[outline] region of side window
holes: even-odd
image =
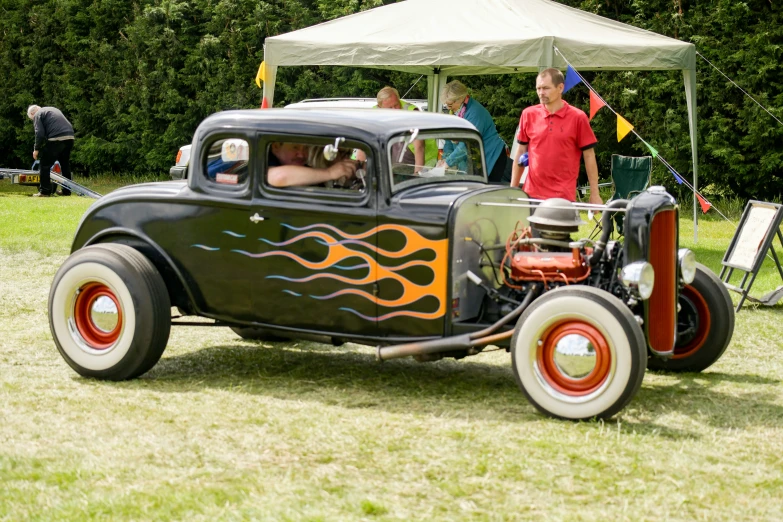
[[[231,187],[237,187],[245,184],[248,179],[248,162],[251,154],[249,142],[242,138],[235,138],[219,138],[211,142],[206,148],[207,152],[202,159],[202,175],[211,183],[222,186]]]
[[[409,186],[431,183],[447,182],[455,179],[486,182],[483,166],[482,147],[477,137],[456,131],[428,131],[413,135],[409,133],[391,138],[388,143],[389,169],[391,174],[392,190],[396,191]],[[424,147],[424,164],[418,166],[413,158],[417,142]],[[433,155],[428,150],[430,144],[437,144],[436,161],[429,159]]]
[[[321,138],[298,138],[286,137],[277,141],[267,141],[266,146],[266,158],[265,187],[272,191],[283,191],[292,195],[317,195],[358,198],[368,193],[370,165],[372,163],[369,149],[366,145],[339,137]]]

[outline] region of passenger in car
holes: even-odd
[[[357,162],[347,159],[339,160],[327,167],[318,168],[308,165],[309,146],[304,144],[281,142],[273,142],[270,146],[267,164],[268,168],[267,175],[267,183],[274,187],[311,186],[337,180],[344,177],[349,179],[353,177],[357,168]]]

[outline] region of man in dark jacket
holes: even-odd
[[[35,145],[33,153],[33,158],[40,161],[40,179],[39,192],[33,195],[39,197],[48,197],[54,192],[50,179],[50,170],[56,161],[59,161],[63,176],[68,179],[72,179],[70,164],[70,156],[74,141],[74,128],[59,109],[52,107],[41,107],[37,105],[31,105],[27,110],[27,115],[33,121],[35,130]],[[63,187],[62,196],[70,195],[70,191]]]

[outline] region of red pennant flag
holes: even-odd
[[[259,108],[263,109],[267,109],[269,107],[267,98],[265,97],[263,97],[261,107]]]
[[[702,196],[697,193],[696,195],[700,205],[703,212],[703,213],[707,213],[711,206],[711,205],[712,204],[705,200]]]
[[[605,104],[596,93],[590,90],[590,120],[592,120],[597,112],[601,107],[605,106]]]

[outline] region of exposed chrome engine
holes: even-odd
[[[503,257],[495,268],[502,286],[496,289],[486,288],[488,298],[482,311],[483,321],[491,321],[506,314],[533,288],[540,294],[559,287],[576,284],[589,286],[605,290],[623,301],[642,322],[645,315],[643,300],[648,298],[647,288],[652,289],[653,272],[650,266],[639,258],[628,260],[623,242],[609,239],[615,227],[613,216],[625,213],[629,204],[628,200],[618,200],[605,207],[601,221],[600,236],[593,238],[578,238],[579,227],[585,224],[572,202],[555,198],[542,202],[529,219],[529,227],[520,222],[506,240]]]

